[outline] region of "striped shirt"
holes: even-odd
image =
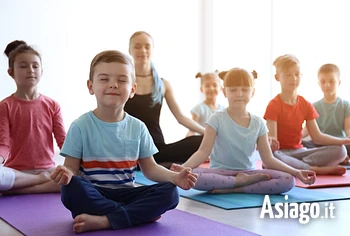
[[[139,158],[145,158],[153,155],[158,151],[154,144],[152,139],[144,123],[126,113],[125,118],[119,122],[105,122],[99,119],[90,111],[77,119],[72,123],[69,129],[63,146],[60,154],[63,156],[68,156],[81,159],[80,174],[92,182],[92,185],[109,188],[134,187],[135,175],[137,164]]]

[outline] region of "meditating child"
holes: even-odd
[[[205,98],[202,102],[198,104],[191,110],[192,118],[194,121],[198,122],[201,126],[205,127],[205,123],[209,118],[212,114],[219,110],[224,109],[223,105],[217,103],[217,98],[222,89],[222,86],[220,82],[220,78],[218,76],[218,70],[213,73],[208,73],[204,74],[200,73],[200,72],[196,74],[196,78],[200,78],[200,91],[204,94]],[[195,131],[189,130],[186,136],[198,135]]]
[[[152,155],[158,151],[144,123],[128,114],[124,110],[125,102],[135,94],[136,88],[134,66],[131,59],[118,51],[103,51],[95,56],[91,63],[90,70],[90,79],[86,82],[90,94],[96,96],[97,108],[82,115],[72,123],[60,154],[66,157],[63,165],[58,166],[51,175],[52,179],[62,185],[61,194],[62,202],[71,212],[74,219],[73,231],[77,233],[111,228],[118,229],[129,227],[143,223],[155,221],[165,212],[176,207],[180,199],[176,185],[187,190],[194,186],[197,178],[197,174],[192,174],[190,168],[178,173],[169,170],[157,164]],[[135,187],[134,183],[137,164],[139,165],[144,175],[151,180],[161,183],[150,186]]]
[[[315,180],[315,172],[307,170],[298,170],[280,161],[273,156],[270,147],[268,139],[268,131],[265,123],[263,119],[247,111],[247,105],[255,93],[253,75],[244,69],[238,68],[234,68],[227,72],[222,72],[218,75],[224,80],[224,93],[228,100],[228,108],[217,112],[211,116],[207,123],[203,140],[198,151],[191,156],[188,161],[181,165],[173,164],[171,169],[179,171],[187,167],[194,168],[193,173],[198,173],[198,180],[194,187],[196,189],[206,191],[213,193],[229,193],[234,192],[268,194],[277,194],[289,191],[295,186],[294,175],[306,184],[313,184]],[[261,158],[265,165],[269,169],[257,170],[253,169],[255,160],[252,156],[257,144]],[[210,168],[196,168],[207,159],[210,154],[211,159],[210,162]]]
[[[273,64],[276,68],[275,79],[280,82],[281,88],[281,93],[271,100],[268,105],[264,117],[267,122],[267,126],[269,130],[269,135],[272,139],[277,140],[279,145],[278,150],[274,151],[274,156],[285,163],[297,169],[304,170],[314,170],[317,174],[334,175],[343,175],[346,171],[346,167],[337,165],[344,160],[346,156],[346,150],[343,144],[350,144],[350,138],[340,138],[325,134],[321,132],[317,124],[316,120],[319,116],[313,105],[306,100],[301,96],[296,93],[301,79],[300,61],[293,55],[287,54],[277,58]],[[326,146],[311,148],[302,147],[302,125],[306,120],[306,126],[311,138],[314,143]]]
[[[59,148],[62,147],[66,134],[62,117],[60,105],[52,99],[38,92],[38,84],[41,80],[43,72],[41,57],[39,53],[25,42],[19,40],[15,40],[7,45],[4,53],[8,56],[9,64],[8,73],[12,78],[16,85],[16,91],[11,95],[0,102],[0,194],[25,194],[36,193],[59,192],[61,187],[50,179],[50,172],[55,168],[54,155],[54,138]]]
[[[341,83],[340,76],[340,71],[338,66],[334,64],[324,64],[319,68],[318,73],[318,83],[324,95],[322,99],[314,103],[313,104],[319,116],[316,120],[318,126],[321,132],[337,137],[341,138],[345,138],[350,136],[350,102],[339,97],[337,93],[337,90]],[[301,143],[306,147],[310,148],[322,146],[316,144],[311,140],[306,140]],[[346,145],[347,157],[343,164],[348,164],[349,158],[350,149],[350,145]],[[306,128],[304,129],[303,138],[309,135]]]

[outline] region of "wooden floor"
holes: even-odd
[[[10,225],[1,218],[0,219],[0,235],[3,236],[20,236],[25,235],[23,234],[15,229],[15,228]]]
[[[254,208],[234,210],[226,210],[202,203],[184,198],[181,198],[177,208],[206,218],[243,229],[260,235],[269,236],[350,236],[350,200],[332,201],[335,207],[334,212],[335,219],[310,219],[309,223],[305,224],[300,224],[298,219],[260,219],[261,208]],[[16,236],[21,234],[5,222],[0,219],[0,235],[5,235]],[[316,189],[316,191],[323,191],[341,195],[350,196],[350,187],[338,187],[334,188],[328,188]],[[325,202],[319,202],[320,205],[324,206]]]

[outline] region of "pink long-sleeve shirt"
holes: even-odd
[[[40,95],[38,99],[30,101],[20,99],[12,95],[0,101],[0,155],[5,158],[5,162],[4,166],[19,170],[24,170],[45,169],[54,167],[55,165],[53,158],[54,154],[54,148],[53,139],[54,137],[59,148],[63,148],[62,147],[66,134],[59,104],[47,96]]]

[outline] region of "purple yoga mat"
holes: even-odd
[[[0,196],[0,217],[24,234],[30,236],[64,236],[75,235],[72,230],[73,220],[69,211],[62,205],[59,194],[35,194],[37,195]],[[142,225],[126,229],[118,230],[107,230],[84,233],[79,235],[103,236],[116,235],[139,236],[143,235],[162,236],[204,236],[221,235],[256,236],[256,234],[231,226],[220,223],[176,209],[167,212],[163,214],[161,219],[156,222]]]

